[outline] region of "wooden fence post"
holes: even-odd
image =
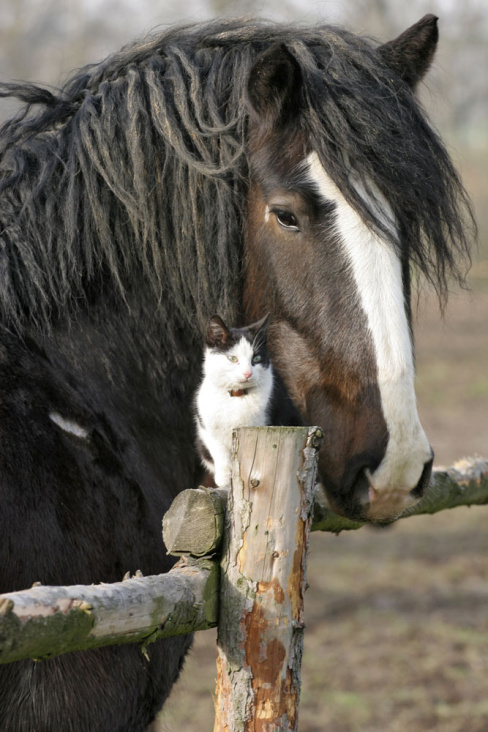
[[[303,645],[303,607],[306,557],[313,506],[317,451],[323,435],[319,428],[282,428],[266,427],[235,430],[233,441],[233,469],[223,550],[219,620],[215,732],[272,732],[297,730],[300,683],[300,667]]]

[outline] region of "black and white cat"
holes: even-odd
[[[220,317],[216,315],[209,320],[203,366],[203,378],[195,399],[198,450],[203,464],[213,476],[217,486],[230,485],[231,469],[231,445],[233,428],[245,426],[260,426],[268,424],[269,410],[273,381],[273,375],[267,348],[267,333],[268,317],[241,329],[228,328]]]

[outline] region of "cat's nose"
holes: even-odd
[[[244,371],[243,372],[243,376],[245,379],[249,379],[251,377],[252,373],[252,368],[251,370],[250,368]]]

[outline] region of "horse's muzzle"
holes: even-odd
[[[349,468],[344,475],[340,484],[333,486],[327,479],[327,475],[322,475],[323,484],[332,510],[352,520],[358,521],[384,523],[389,522],[399,517],[403,512],[417,503],[423,495],[429,483],[433,462],[433,452],[432,457],[424,464],[420,478],[417,484],[413,489],[402,485],[389,487],[376,490],[369,478],[377,466],[376,461],[372,462],[368,461],[355,462],[354,469]]]

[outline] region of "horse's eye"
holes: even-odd
[[[291,231],[299,231],[298,221],[295,215],[291,212],[287,210],[279,209],[275,209],[273,212],[280,226],[285,229]]]
[[[257,364],[262,362],[262,356],[260,355],[254,355],[252,359],[252,365]]]
[[[227,356],[228,360],[232,362],[232,363],[236,363],[238,362],[238,358],[236,356],[232,355],[231,356]]]

